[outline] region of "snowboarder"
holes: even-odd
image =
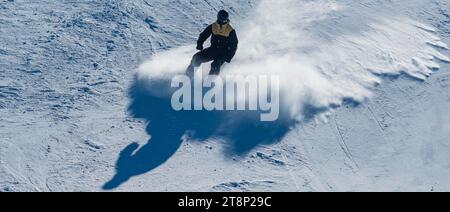
[[[218,14],[217,21],[209,26],[201,33],[197,42],[197,50],[201,51],[193,56],[191,63],[187,70],[188,75],[193,75],[195,68],[200,66],[203,63],[213,61],[211,65],[210,75],[219,75],[221,67],[225,62],[230,63],[234,56],[237,50],[238,46],[238,40],[236,32],[233,28],[230,23],[229,17],[229,13],[225,10],[221,10]],[[203,46],[204,42],[211,36],[211,47],[204,49]]]

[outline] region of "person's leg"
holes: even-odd
[[[211,65],[211,70],[209,74],[212,75],[219,75],[220,73],[221,67],[225,62],[224,60],[219,58],[219,59],[214,60],[212,64]]]
[[[212,61],[214,56],[212,50],[211,51],[210,47],[199,52],[194,55],[188,68],[187,71],[188,74],[193,74],[196,67],[199,67],[202,63],[206,63],[207,62]]]

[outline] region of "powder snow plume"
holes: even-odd
[[[406,74],[418,80],[424,80],[434,71],[439,69],[438,61],[450,62],[448,57],[440,53],[438,49],[449,49],[434,33],[435,29],[405,17],[387,16],[380,15],[381,12],[357,7],[348,8],[336,1],[326,0],[311,1],[307,0],[282,0],[276,1],[262,0],[250,16],[250,20],[233,20],[240,23],[237,30],[240,41],[238,52],[233,62],[224,66],[222,74],[257,75],[276,75],[280,77],[281,113],[290,120],[301,121],[311,116],[311,107],[316,111],[325,112],[341,105],[348,100],[359,103],[372,96],[371,88],[382,82],[382,76],[395,76],[401,74]],[[184,46],[155,54],[150,60],[141,65],[138,72],[139,79],[148,83],[149,91],[156,96],[167,96],[171,91],[168,87],[161,90],[161,86],[177,74],[183,73],[195,51],[193,46]]]

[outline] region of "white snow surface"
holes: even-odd
[[[336,0],[175,1],[157,0],[46,1],[0,0],[0,191],[341,191],[450,191],[450,64],[448,44],[450,40],[450,2],[443,0],[364,0],[360,1]],[[234,61],[224,67],[223,74],[279,75],[282,111],[289,122],[261,123],[253,119],[235,119],[252,114],[201,112],[177,113],[170,108],[167,90],[160,86],[174,75],[183,72],[195,50],[193,45],[202,29],[214,21],[215,15],[221,8],[229,10],[240,40],[239,49]]]

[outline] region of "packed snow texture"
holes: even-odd
[[[266,0],[201,1],[179,0],[102,0],[58,1],[0,0],[0,191],[198,191],[450,191],[450,69],[448,44],[450,40],[450,2],[443,0],[297,0],[270,1]],[[254,74],[275,74],[281,77],[282,111],[289,122],[261,123],[250,118],[250,113],[192,111],[177,113],[170,108],[169,90],[162,87],[173,75],[183,72],[195,52],[194,45],[198,34],[212,22],[220,9],[228,9],[240,40],[239,50],[234,61],[224,67],[223,73]]]

